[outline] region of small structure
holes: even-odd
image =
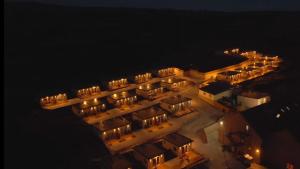
[[[83,89],[79,89],[77,92],[77,96],[80,98],[83,98],[88,97],[92,95],[98,94],[102,91],[100,91],[100,87],[98,86],[94,86],[87,88]]]
[[[140,74],[135,76],[134,78],[136,83],[138,84],[147,82],[152,79],[152,74],[150,73],[146,73],[144,74]]]
[[[180,157],[184,156],[186,152],[190,151],[192,148],[192,144],[193,140],[182,135],[177,133],[173,133],[164,137],[164,139],[162,143],[162,146],[167,149],[170,150],[179,157]]]
[[[144,145],[140,145],[134,148],[134,155],[135,159],[139,161],[148,169],[153,169],[157,167],[161,164],[164,163],[164,154],[163,150],[160,149],[152,144],[142,144]]]
[[[177,116],[180,116],[184,114],[192,112],[191,111],[191,105],[192,99],[186,97],[180,96],[182,95],[178,95],[176,96],[170,97],[162,100],[160,104],[161,107],[171,113]]]
[[[148,128],[152,126],[161,124],[162,123],[167,121],[167,117],[166,112],[161,109],[157,106],[153,106],[153,107],[148,108],[138,111],[134,113],[133,114],[133,119],[138,122],[139,125],[143,128]]]
[[[186,80],[177,78],[169,78],[161,80],[161,86],[166,88],[170,90],[177,91],[181,88],[185,87],[189,84],[188,83]]]
[[[242,74],[240,72],[236,71],[225,71],[227,72],[222,72],[217,75],[217,79],[220,80],[229,81],[227,82],[232,82],[238,80],[242,77]]]
[[[125,118],[119,117],[111,119],[105,121],[102,123],[100,123],[96,124],[96,126],[100,131],[102,140],[106,141],[114,139],[120,139],[121,137],[122,136],[127,134],[131,132],[131,125]]]
[[[128,82],[127,79],[123,78],[118,80],[113,80],[109,82],[108,83],[108,89],[110,90],[114,90],[126,87],[128,86]]]
[[[265,103],[269,102],[271,98],[270,98],[269,94],[265,93],[249,91],[242,91],[237,97],[237,102],[239,106],[238,110],[239,109],[241,111],[247,110],[247,109],[255,107]]]
[[[209,84],[206,86],[200,88],[199,91],[199,96],[215,101],[216,101],[224,97],[230,97],[232,93],[232,89],[231,91],[232,86],[229,83],[217,81],[218,82],[213,82]]]
[[[91,100],[86,100],[81,103],[72,106],[72,108],[73,112],[77,114],[82,117],[86,117],[87,116],[96,114],[100,112],[103,112],[106,108],[106,104],[102,101],[99,99],[96,98]]]
[[[124,105],[129,105],[133,104],[137,101],[137,97],[134,92],[130,91],[124,91],[120,93],[116,93],[108,97],[107,98],[107,99],[110,104],[114,104],[115,106],[120,107]]]
[[[166,69],[162,69],[158,70],[158,76],[161,77],[166,77],[170,76],[175,75],[175,68],[164,68]]]
[[[40,102],[41,106],[47,106],[54,105],[60,103],[66,102],[67,101],[67,97],[66,93],[60,93],[60,94],[52,96],[48,97],[50,96],[45,97],[40,99]]]
[[[139,95],[143,97],[148,99],[152,99],[161,94],[164,92],[164,88],[159,85],[161,84],[157,83],[153,83],[155,84],[147,84],[138,86],[138,88],[136,90],[137,95]]]

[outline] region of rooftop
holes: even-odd
[[[140,119],[145,120],[143,119],[148,119],[156,116],[165,114],[165,112],[163,110],[156,106],[152,106],[154,107],[147,108],[136,112],[135,113],[134,115]]]
[[[151,84],[147,84],[141,85],[137,88],[140,90],[146,90],[144,91],[156,89],[161,87],[160,84],[161,83],[155,83]]]
[[[184,79],[176,78],[167,78],[169,79],[165,79],[164,82],[171,83],[177,83],[182,81],[186,81]]]
[[[162,155],[164,153],[163,150],[162,150],[155,146],[151,144],[144,144],[142,145],[137,146],[133,149],[137,152],[143,156],[147,159],[150,159],[155,157],[158,156]]]
[[[201,88],[199,89],[208,93],[214,94],[218,94],[222,92],[226,91],[232,88],[232,85],[228,84],[230,83],[224,82],[216,81],[218,82],[213,82],[209,84],[208,85]]]
[[[176,147],[180,147],[187,144],[192,142],[193,140],[182,135],[177,133],[174,133],[167,135],[164,139],[172,144],[178,146]]]
[[[114,119],[110,119],[103,122],[103,126],[101,126],[100,130],[103,131],[114,129],[124,126],[128,125],[129,123],[126,119],[122,118],[112,118]]]
[[[191,100],[192,100],[192,99],[179,95],[175,96],[173,96],[162,100],[160,101],[171,105],[173,105],[178,104],[184,102]]]
[[[127,169],[132,167],[132,166],[129,161],[126,160],[122,158],[115,158],[114,160],[113,158],[112,169]]]

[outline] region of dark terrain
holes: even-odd
[[[103,145],[98,139],[92,128],[86,125],[68,109],[49,112],[39,109],[39,97],[65,91],[69,93],[77,89],[95,84],[103,85],[103,81],[147,71],[162,67],[177,66],[184,68],[195,67],[206,70],[238,61],[215,56],[213,51],[220,51],[229,48],[253,49],[264,53],[278,55],[282,57],[289,67],[283,71],[286,80],[283,87],[273,87],[275,92],[279,93],[281,98],[287,96],[291,100],[298,97],[300,82],[299,77],[300,21],[300,12],[250,12],[234,13],[199,11],[183,11],[142,9],[86,8],[55,6],[30,3],[6,3],[4,17],[4,43],[5,117],[5,168],[81,169],[96,168],[106,168],[107,153]]]

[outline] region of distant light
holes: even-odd
[[[276,118],[280,118],[280,114],[278,113],[276,116]]]
[[[223,125],[223,121],[220,121],[220,125],[222,126]]]
[[[247,124],[246,126],[246,130],[248,131],[249,130],[249,126]]]
[[[256,149],[255,153],[256,151],[256,153],[260,153],[260,149]]]

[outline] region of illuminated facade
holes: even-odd
[[[144,145],[140,145],[134,148],[134,158],[139,161],[148,169],[153,169],[157,168],[160,164],[163,164],[165,160],[164,157],[164,151],[157,147],[151,144],[142,144]]]
[[[127,134],[131,133],[131,125],[126,119],[121,117],[117,117],[117,118],[110,119],[103,122],[104,123],[99,123],[95,124],[96,128],[98,128],[99,129],[101,134],[101,138],[105,141],[116,139],[120,139],[123,136]]]
[[[176,96],[170,97],[162,100],[160,104],[160,105],[163,109],[168,111],[169,112],[173,114],[176,114],[177,112],[186,111],[190,112],[191,110],[190,111],[192,100],[192,99],[186,97],[180,96],[182,95],[178,95]]]
[[[118,107],[125,105],[129,105],[134,104],[137,100],[137,95],[136,97],[135,93],[127,91],[124,91],[120,93],[116,93],[108,97],[107,99],[109,103],[113,104]]]
[[[98,94],[102,91],[100,91],[100,87],[98,86],[94,86],[92,87],[78,90],[77,92],[77,96],[81,98],[88,97],[92,95]]]
[[[48,97],[50,96],[45,97],[40,99],[40,102],[41,106],[45,106],[54,105],[60,103],[66,102],[67,101],[67,97],[66,93],[61,93],[63,94],[60,94],[52,96]]]
[[[170,76],[175,75],[175,68],[165,68],[167,69],[162,69],[158,70],[158,73],[159,77],[166,77]]]
[[[167,121],[167,116],[166,112],[165,112],[158,107],[154,106],[154,107],[147,108],[133,113],[133,120],[137,121],[140,127],[144,128],[148,128],[152,126],[158,125],[162,123]]]
[[[124,78],[117,80],[115,80],[108,82],[108,86],[109,90],[114,90],[126,87],[128,86],[128,80]]]
[[[189,83],[185,80],[177,78],[168,78],[166,79],[162,79],[161,82],[161,86],[166,88],[170,90],[177,91],[181,89],[179,88],[183,88],[187,86],[188,84]]]
[[[164,92],[164,88],[159,85],[160,84],[154,83],[156,84],[147,84],[138,86],[138,88],[136,90],[136,94],[148,99],[152,99],[161,94]]]
[[[135,81],[135,82],[139,84],[139,83],[143,83],[147,82],[152,79],[152,74],[150,73],[144,73],[146,74],[141,74],[137,75],[134,77]]]
[[[172,133],[164,137],[162,144],[164,148],[165,148],[172,151],[173,153],[179,157],[181,157],[185,155],[185,153],[190,152],[188,151],[192,150],[192,140],[180,134],[176,133]]]
[[[100,112],[102,112],[106,110],[106,104],[101,102],[99,99],[95,98],[95,99],[83,101],[83,102],[77,105],[73,105],[72,108],[74,113],[78,114],[80,116],[85,117],[90,115],[94,115]]]

